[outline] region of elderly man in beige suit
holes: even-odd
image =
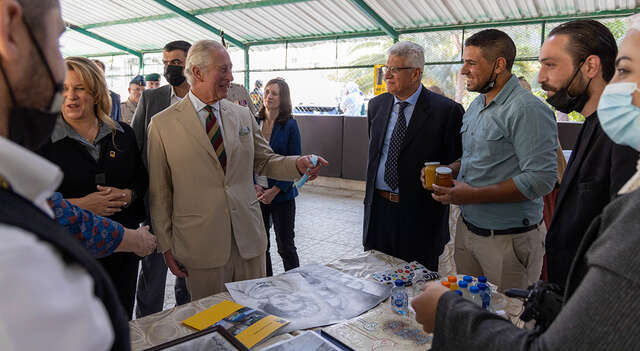
[[[195,43],[188,53],[185,70],[191,89],[186,98],[155,116],[151,121],[148,131],[148,159],[150,178],[150,208],[153,227],[158,239],[158,250],[164,253],[165,260],[172,273],[179,277],[186,277],[189,290],[194,300],[223,291],[225,282],[251,279],[265,276],[266,235],[253,184],[253,172],[277,179],[294,180],[307,171],[313,179],[321,167],[328,163],[320,157],[317,168],[313,166],[309,156],[284,157],[273,153],[248,109],[224,99],[227,95],[232,76],[232,64],[225,48],[217,42],[205,40]]]

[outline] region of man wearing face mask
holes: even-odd
[[[615,73],[614,63],[617,52],[616,42],[610,31],[601,23],[591,20],[579,20],[565,23],[553,29],[541,49],[540,56],[541,68],[538,79],[543,89],[549,92],[548,102],[559,111],[566,113],[577,111],[586,117],[568,163],[559,191],[554,213],[546,238],[547,271],[549,282],[564,286],[580,242],[590,223],[616,195],[622,186],[635,171],[635,165],[639,154],[630,147],[615,144],[603,131],[598,119],[596,108],[601,95],[607,83]]]
[[[640,223],[640,171],[619,190],[619,197],[611,201],[593,221],[583,238],[573,264],[565,291],[562,309],[545,330],[529,330],[516,327],[511,322],[472,303],[439,284],[427,284],[424,292],[411,302],[416,312],[416,320],[423,325],[425,332],[434,332],[432,351],[480,350],[507,351],[562,350],[566,351],[615,350],[635,350],[640,342],[640,325],[636,319],[640,308],[640,291],[637,287],[640,282],[640,238],[637,234]],[[603,129],[614,141],[640,149],[640,91],[636,90],[640,79],[640,14],[631,19],[631,29],[622,42],[616,65],[616,72],[611,84],[604,91],[598,105],[598,116]]]
[[[146,90],[142,93],[133,117],[132,124],[145,165],[148,167],[147,158],[147,128],[152,118],[157,114],[172,105],[182,100],[187,94],[190,87],[184,75],[184,70],[187,54],[192,45],[186,41],[174,41],[165,45],[163,52],[164,76],[169,84],[156,89]],[[164,305],[164,295],[167,271],[167,267],[161,254],[155,252],[141,260],[142,268],[139,276],[136,300],[137,304],[136,311],[137,318],[161,311]],[[191,301],[184,278],[177,278],[175,288],[176,304],[181,305]],[[151,225],[151,221],[148,217],[144,224]],[[145,200],[148,215],[148,196]]]
[[[472,103],[465,113],[461,130],[463,150],[458,177],[452,188],[434,186],[434,199],[443,203],[461,205],[462,214],[459,219],[456,228],[454,257],[458,273],[476,276],[484,275],[501,290],[512,288],[524,288],[538,280],[541,272],[544,249],[543,245],[546,229],[543,223],[543,196],[550,192],[556,182],[557,163],[555,150],[557,146],[557,126],[552,112],[544,103],[520,86],[518,78],[510,72],[516,55],[515,45],[508,35],[498,30],[487,29],[470,36],[465,42],[461,74],[467,77],[467,90],[481,93]]]
[[[101,267],[80,244],[52,219],[53,214],[46,201],[57,187],[63,176],[59,168],[32,152],[45,143],[50,136],[61,107],[61,93],[65,70],[57,42],[65,27],[57,0],[1,0],[0,5],[0,117],[0,238],[0,309],[0,350],[130,350],[130,344],[127,320],[112,284]]]

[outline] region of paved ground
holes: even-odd
[[[337,258],[348,256],[352,254],[362,252],[362,229],[364,192],[358,191],[340,190],[316,186],[305,186],[300,194],[296,199],[296,220],[295,224],[296,234],[295,242],[297,247],[301,265],[307,264],[312,262],[327,263]],[[274,233],[272,228],[271,233],[271,253],[274,275],[284,272],[282,261],[277,253]],[[174,293],[173,289],[175,278],[169,271],[166,288],[165,309],[173,307],[175,303]]]

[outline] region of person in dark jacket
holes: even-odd
[[[621,196],[607,205],[599,216],[595,218],[584,234],[576,252],[565,288],[564,305],[547,330],[540,334],[514,326],[511,322],[497,315],[484,310],[438,284],[428,284],[424,293],[413,300],[412,305],[416,311],[416,320],[423,325],[425,332],[434,332],[432,350],[581,350],[636,350],[640,341],[640,325],[637,321],[637,316],[640,311],[640,255],[640,236],[636,235],[640,229],[640,171],[636,173],[617,193]],[[640,16],[636,15],[631,22],[631,29],[622,42],[616,65],[616,74],[599,99],[598,108],[599,118],[604,130],[615,143],[640,149],[640,92],[637,87],[640,82]]]
[[[553,29],[542,46],[540,55],[541,69],[538,78],[543,89],[550,92],[549,102],[562,112],[577,111],[586,117],[569,160],[558,194],[554,212],[546,238],[546,252],[548,281],[564,287],[573,260],[583,235],[591,222],[616,195],[618,191],[635,171],[638,152],[627,146],[617,145],[603,132],[596,109],[601,94],[615,72],[616,42],[610,31],[602,23],[592,20],[578,20],[565,23]]]
[[[101,267],[67,231],[53,220],[53,213],[45,200],[50,196],[63,177],[59,168],[33,152],[48,141],[60,110],[62,84],[65,76],[65,66],[59,50],[58,40],[65,30],[65,24],[61,17],[59,0],[2,0],[0,4],[0,21],[3,25],[0,35],[0,238],[0,323],[1,327],[0,350],[107,350],[128,351],[131,347],[128,323],[110,279]]]
[[[424,49],[415,43],[400,41],[390,48],[384,75],[388,91],[370,100],[367,113],[369,141],[363,225],[363,245],[366,251],[374,249],[410,262],[418,261],[430,270],[437,271],[439,257],[449,239],[449,206],[441,204],[432,199],[430,192],[423,188],[420,179],[421,170],[425,162],[438,162],[446,166],[462,156],[461,129],[464,110],[461,105],[441,95],[429,91],[420,83],[423,75]]]
[[[72,57],[65,60],[68,70],[64,85],[62,117],[58,119],[50,141],[40,150],[43,156],[59,166],[66,176],[57,190],[74,205],[111,219],[129,228],[136,228],[146,217],[142,200],[148,185],[148,175],[141,158],[133,130],[125,122],[113,122],[107,114],[111,103],[104,78],[95,64],[84,58]],[[99,260],[113,281],[122,303],[130,319],[133,311],[138,264],[138,257],[132,253],[115,253]]]
[[[295,197],[299,194],[297,189],[292,182],[280,181],[256,175],[255,180],[256,194],[260,202],[267,238],[269,238],[271,223],[273,223],[279,254],[282,258],[285,271],[299,267],[299,259],[294,241],[295,234],[294,230],[295,216]],[[289,86],[283,79],[277,78],[269,81],[265,87],[263,105],[259,112],[258,117],[262,132],[275,153],[286,156],[301,155],[301,139],[297,122],[292,116],[292,106]],[[269,253],[270,247],[269,239],[267,241],[266,262],[267,276],[273,276],[271,257]]]
[[[118,121],[122,120],[121,103],[121,99],[120,95],[109,89],[109,94],[111,101],[111,110],[109,115],[114,121]],[[106,69],[105,65],[102,61],[98,60],[92,60],[101,70],[104,75],[106,73]]]

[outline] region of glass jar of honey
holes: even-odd
[[[436,173],[435,178],[435,184],[442,187],[453,187],[453,184],[452,169],[448,167],[437,167],[435,173]]]
[[[431,191],[433,190],[432,186],[435,182],[436,172],[436,168],[440,167],[440,162],[425,162],[424,167],[422,171],[425,182],[424,181],[423,187],[428,190]]]

